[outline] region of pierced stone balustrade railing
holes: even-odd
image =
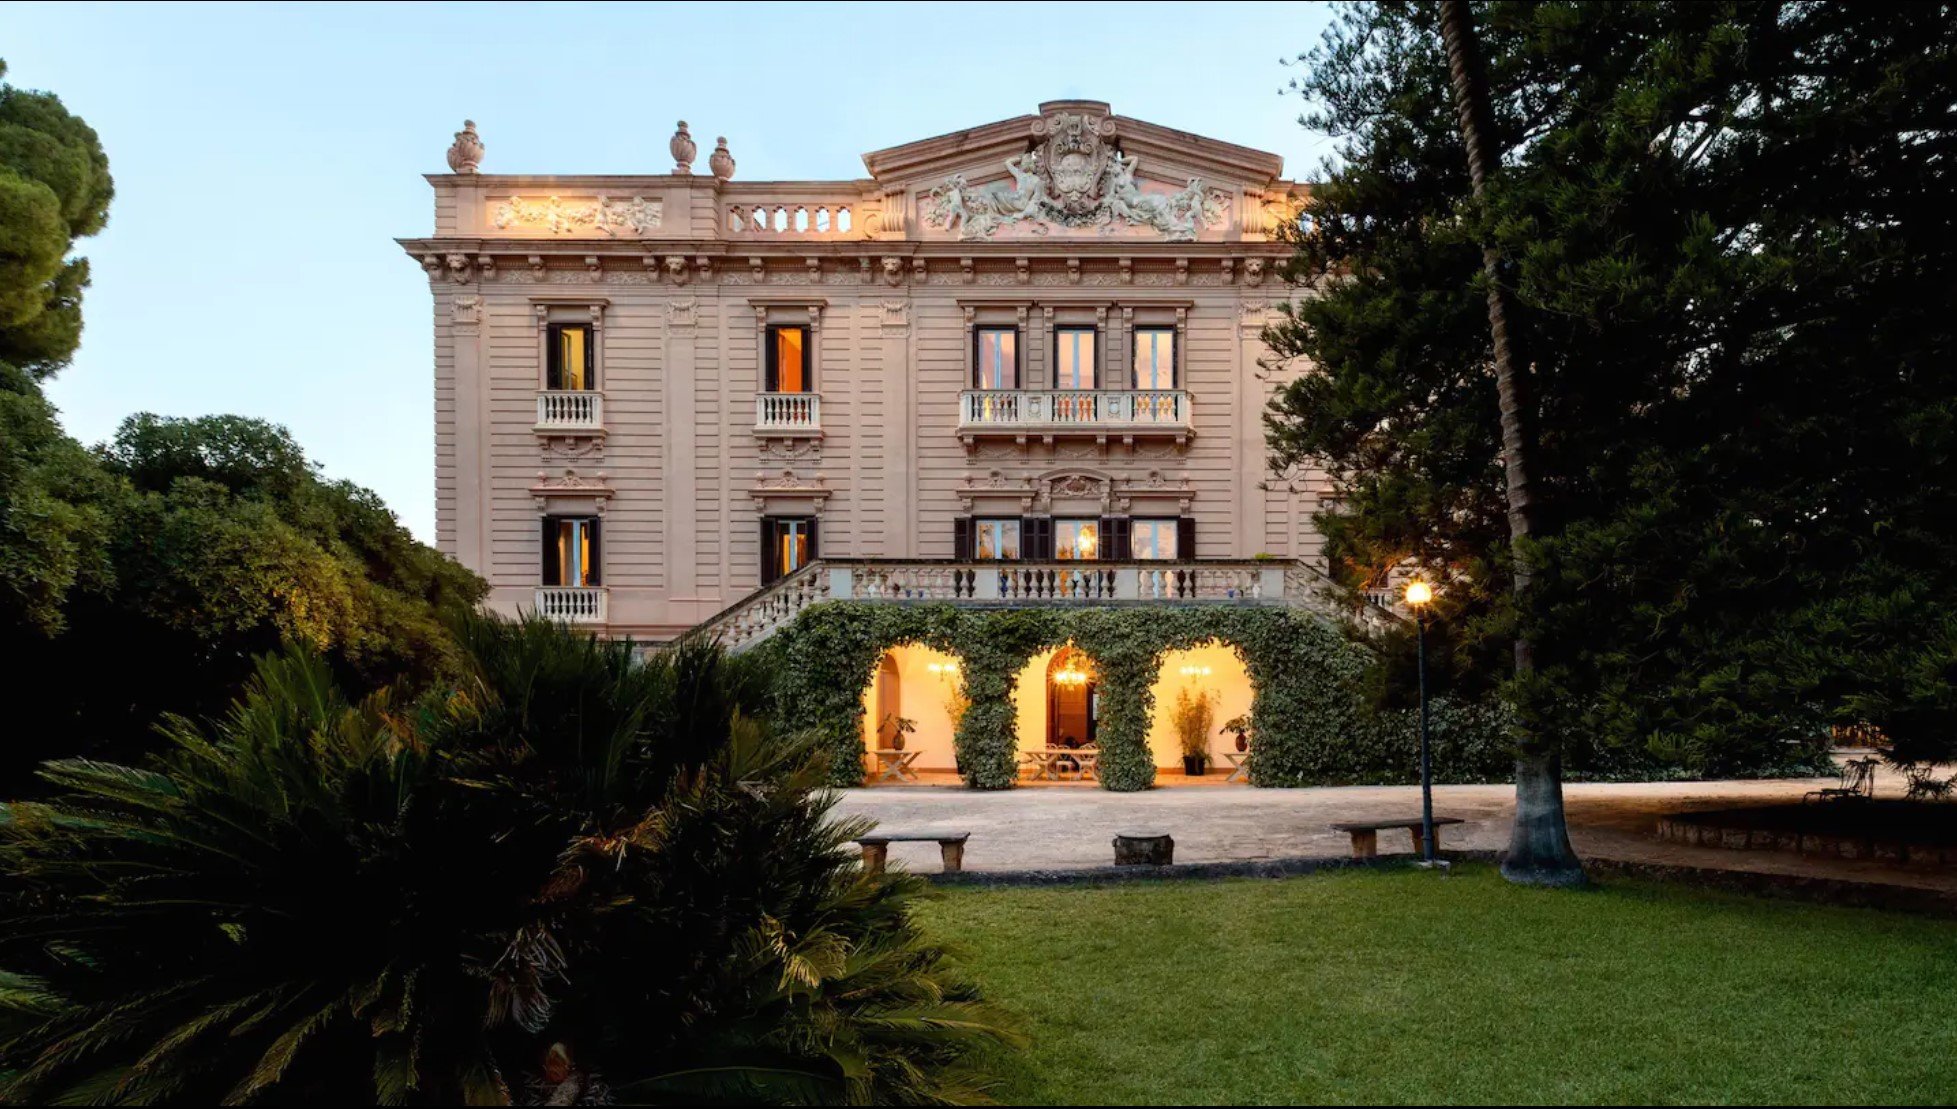
[[[1277,560],[965,562],[942,560],[820,560],[753,594],[701,625],[701,629],[737,652],[760,643],[812,605],[831,600],[883,603],[945,603],[980,606],[1066,606],[1108,604],[1224,604],[1275,605],[1312,610],[1332,618],[1354,618],[1371,631],[1380,631],[1397,621],[1394,615],[1368,603],[1350,611],[1325,576],[1298,563]]]
[[[778,239],[840,237],[860,234],[863,228],[861,202],[852,200],[734,200],[724,208],[724,230],[729,237],[745,239]]]
[[[775,393],[757,393],[755,431],[791,433],[811,433],[820,431],[820,395],[815,393]]]
[[[575,624],[602,624],[607,621],[608,595],[604,587],[537,587],[535,594],[535,611],[545,618]]]
[[[1090,430],[1153,428],[1186,431],[1190,424],[1190,397],[1185,390],[969,390],[961,393],[960,431],[1081,429]]]
[[[590,430],[603,428],[603,393],[591,390],[546,390],[538,392],[536,426],[540,429]]]
[[[729,651],[738,652],[763,641],[810,606],[829,597],[830,574],[821,562],[815,562],[742,599],[695,629],[717,639]]]

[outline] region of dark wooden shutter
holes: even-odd
[[[603,583],[601,538],[602,530],[600,518],[593,517],[585,520],[584,525],[588,539],[590,571],[589,577],[584,584],[590,586],[597,586]]]
[[[954,547],[953,558],[958,561],[971,561],[974,557],[974,520],[969,517],[954,518]]]
[[[549,390],[561,389],[563,382],[561,359],[562,344],[561,335],[561,325],[552,324],[546,326],[546,365],[545,388]]]
[[[1182,559],[1192,559],[1196,557],[1196,544],[1195,521],[1192,517],[1180,517],[1177,522],[1177,558]]]
[[[584,359],[584,372],[583,379],[587,390],[597,390],[600,386],[596,379],[595,365],[596,359],[596,345],[599,333],[596,328],[585,328],[585,341],[583,345]],[[594,552],[594,566],[597,559]]]
[[[1051,517],[1023,517],[1022,522],[1022,556],[1025,560],[1036,561],[1052,560],[1054,556],[1054,542],[1053,523]]]
[[[760,521],[760,584],[764,586],[771,584],[779,577],[778,549],[779,545],[778,537],[779,531],[777,521],[764,516]]]
[[[768,327],[763,329],[764,392],[776,392],[779,379],[779,345],[776,327]]]
[[[811,516],[806,522],[807,548],[804,565],[808,565],[820,558],[820,554],[818,542],[818,520]]]
[[[1098,557],[1103,560],[1127,560],[1133,557],[1131,520],[1126,517],[1102,517],[1099,522],[1101,541],[1098,550]]]
[[[543,517],[541,524],[540,582],[546,586],[557,586],[563,584],[562,572],[556,540],[556,519],[549,517]]]

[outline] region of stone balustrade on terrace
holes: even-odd
[[[1371,631],[1380,631],[1399,618],[1370,604],[1350,611],[1336,600],[1328,578],[1300,563],[1277,560],[1083,561],[1008,562],[878,559],[818,560],[742,600],[695,629],[717,637],[730,650],[739,652],[764,641],[811,606],[830,601],[885,603],[945,603],[977,607],[1108,605],[1264,604],[1308,609],[1333,618],[1352,618]]]

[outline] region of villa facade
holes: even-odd
[[[725,139],[704,160],[684,123],[669,142],[674,165],[664,173],[587,176],[482,173],[483,143],[469,124],[448,153],[452,173],[433,176],[435,232],[400,244],[428,272],[433,302],[438,547],[488,579],[493,609],[538,611],[609,635],[663,642],[705,624],[738,649],[823,599],[939,600],[962,604],[1302,604],[1320,580],[1321,545],[1311,519],[1324,486],[1313,475],[1267,483],[1262,412],[1278,382],[1262,369],[1261,331],[1291,291],[1275,274],[1289,252],[1277,233],[1303,198],[1275,155],[1115,115],[1105,103],[1059,100],[1027,115],[872,152],[861,180],[743,182]],[[874,722],[878,689],[956,662],[922,655],[890,660],[866,695]]]

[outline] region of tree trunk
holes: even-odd
[[[1503,855],[1502,874],[1513,882],[1538,885],[1575,885],[1584,883],[1583,871],[1568,839],[1562,796],[1559,755],[1552,739],[1543,735],[1535,715],[1525,709],[1519,714],[1516,809],[1509,850]],[[1499,251],[1491,242],[1482,251],[1500,416],[1514,590],[1519,605],[1528,605],[1532,571],[1525,544],[1531,534],[1534,505],[1530,477],[1531,454],[1530,413],[1524,383],[1516,371],[1509,329],[1507,295],[1501,280]],[[1467,0],[1441,0],[1441,31],[1448,58],[1451,82],[1475,200],[1483,202],[1487,178],[1496,164],[1489,151],[1492,114],[1485,74],[1480,67]],[[1526,697],[1534,665],[1532,646],[1526,634],[1518,634],[1514,646],[1515,674]]]

